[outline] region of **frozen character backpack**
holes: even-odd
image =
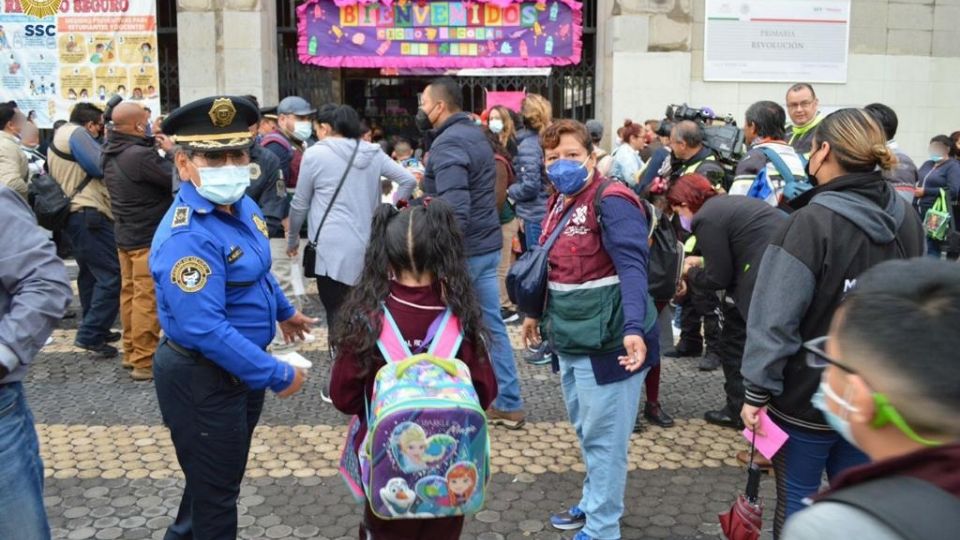
[[[360,423],[357,417],[352,420],[341,459],[340,472],[358,502],[369,500],[373,513],[383,519],[417,519],[457,516],[475,513],[481,509],[489,473],[489,443],[485,413],[481,407],[467,365],[454,357],[463,339],[459,321],[448,308],[433,322],[421,346],[411,353],[393,318],[384,304],[382,331],[377,343],[386,363],[376,374],[371,403],[367,406],[367,431],[357,455],[354,442],[359,435]]]

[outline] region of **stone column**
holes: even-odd
[[[610,147],[616,130],[627,117],[638,123],[653,118],[662,118],[666,103],[683,103],[690,93],[691,79],[691,36],[693,0],[598,0],[598,63],[596,84],[597,115],[605,125],[605,143]]]
[[[180,94],[181,104],[216,94],[255,95],[262,105],[278,103],[278,68],[275,1],[269,0],[178,0],[178,35]]]

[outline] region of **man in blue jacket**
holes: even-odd
[[[485,136],[468,114],[462,112],[462,91],[452,78],[445,77],[433,80],[424,90],[416,117],[417,127],[424,131],[433,142],[427,155],[423,189],[425,195],[440,198],[452,206],[464,237],[470,271],[492,339],[491,356],[498,384],[498,397],[487,412],[490,422],[513,430],[522,427],[525,418],[514,358],[504,322],[501,317],[497,276],[502,241],[495,196],[495,165],[493,151]]]
[[[0,476],[3,480],[3,487],[0,491],[0,505],[8,511],[0,512],[0,538],[34,539],[49,538],[50,533],[43,502],[43,464],[38,450],[39,443],[21,381],[26,375],[29,365],[64,313],[73,295],[64,265],[57,256],[55,247],[40,228],[25,201],[15,191],[0,185],[0,230],[5,231],[0,237],[0,348],[0,447],[4,456],[0,463]]]

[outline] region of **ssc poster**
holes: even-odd
[[[463,1],[415,0],[309,0],[297,9],[299,58],[302,63],[328,67],[433,68],[535,67],[574,64],[581,60],[582,4],[575,0],[483,0]]]
[[[50,128],[57,119],[67,120],[76,102],[90,102],[103,108],[113,95],[120,95],[126,100],[137,101],[150,108],[154,116],[160,113],[159,74],[156,53],[157,48],[155,3],[143,1],[133,2],[62,2],[56,15],[40,18],[22,14],[19,2],[7,1],[0,3],[0,101],[17,101],[20,109],[41,128]]]

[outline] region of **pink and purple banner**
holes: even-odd
[[[582,4],[574,0],[473,0],[469,1],[395,0],[309,0],[297,9],[299,58],[302,63],[328,67],[411,68],[532,67],[577,64],[581,57]]]

